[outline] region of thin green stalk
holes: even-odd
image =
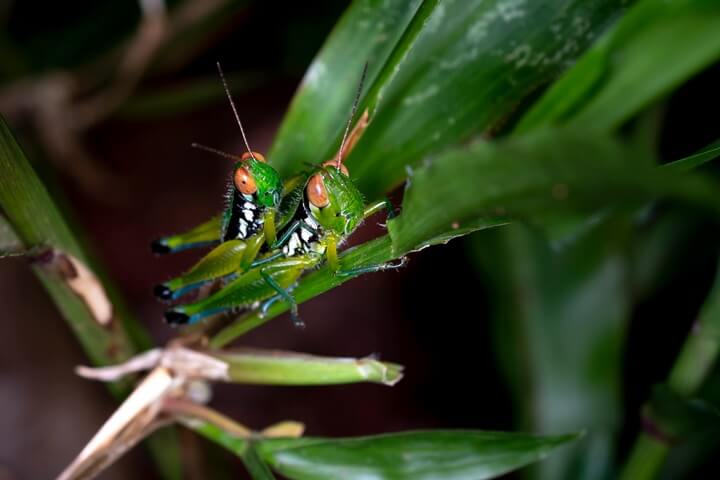
[[[702,386],[717,361],[720,350],[720,270],[719,268],[714,284],[697,321],[685,342],[668,377],[668,385],[676,394],[688,399],[695,395]],[[642,432],[638,437],[621,476],[621,480],[648,480],[656,478],[670,451],[670,446],[658,435]]]
[[[259,456],[257,452],[250,443],[241,457],[244,464],[254,480],[274,480],[275,478],[269,467]]]
[[[231,382],[268,385],[325,385],[364,382],[378,383],[392,386],[402,378],[402,366],[393,363],[383,362],[371,357],[360,358],[334,357],[324,357],[292,352],[243,349],[242,350],[214,352],[210,354],[228,364],[228,377]]]
[[[26,250],[36,251],[50,248],[71,256],[89,269],[94,270],[94,266],[43,184],[28,161],[2,117],[0,116],[0,208],[4,214],[0,221],[4,228],[9,228]],[[96,320],[84,300],[75,293],[59,273],[36,262],[33,270],[50,295],[94,365],[109,365],[127,360],[149,344],[149,335],[135,319],[131,316],[121,300],[108,285],[103,285],[115,312],[108,325],[103,325]],[[164,478],[180,479],[179,447],[171,430],[165,429],[149,438],[148,445]],[[109,385],[111,391],[117,398],[128,394],[132,383],[129,379]]]

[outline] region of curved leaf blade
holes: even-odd
[[[367,84],[371,86],[421,4],[423,0],[360,0],[352,3],[340,20],[309,68],[290,106],[268,155],[273,165],[285,176],[296,173],[307,162],[315,164],[322,160],[333,144],[339,140],[347,121],[363,65],[368,62]]]
[[[516,128],[516,133],[526,132],[539,126],[563,123],[568,120],[583,128],[601,131],[616,128],[640,110],[644,108],[720,57],[720,3],[703,0],[675,0],[660,2],[645,0],[635,5],[567,74],[551,87],[523,118]]]
[[[638,154],[634,149],[609,137],[596,138],[569,130],[542,130],[526,136],[509,138],[501,142],[477,143],[465,148],[452,149],[436,157],[415,172],[405,195],[402,214],[387,223],[389,234],[344,252],[341,256],[342,268],[347,270],[387,262],[414,251],[482,229],[498,227],[514,221],[544,223],[563,213],[594,212],[612,207],[633,207],[661,198],[683,202],[716,214],[720,213],[720,185],[708,178],[650,166],[650,162],[633,161]],[[302,303],[344,283],[352,278],[335,276],[326,265],[303,277],[293,291],[296,302]],[[218,348],[286,311],[287,305],[278,301],[263,317],[252,311],[219,332],[210,342],[211,348]]]
[[[555,0],[543,3],[522,0],[506,1],[494,0],[447,1],[427,0],[421,3],[396,1],[385,4],[391,15],[404,4],[406,15],[396,22],[396,28],[384,33],[390,37],[379,47],[374,47],[375,37],[358,35],[360,26],[373,21],[383,24],[368,7],[373,2],[361,1],[352,5],[309,70],[271,149],[272,160],[284,175],[298,170],[304,162],[316,163],[331,156],[340,139],[363,63],[370,60],[367,88],[360,107],[371,109],[371,124],[347,162],[362,191],[371,198],[375,198],[404,179],[407,165],[414,166],[427,154],[464,139],[475,132],[491,132],[500,127],[528,96],[560,75],[621,10],[622,1]],[[365,58],[357,58],[358,52],[364,52]]]
[[[706,178],[675,173],[670,170],[651,167],[648,162],[633,161],[639,154],[635,150],[608,137],[593,137],[584,133],[566,130],[548,130],[496,143],[476,143],[467,148],[449,151],[435,158],[413,176],[404,198],[402,214],[388,223],[395,256],[417,249],[429,240],[454,228],[462,229],[480,220],[495,222],[512,219],[541,222],[547,213],[592,212],[602,207],[622,203],[630,205],[663,197],[675,198],[720,213],[718,185]]]
[[[542,437],[513,433],[470,431],[440,431],[407,432],[357,438],[335,439],[264,439],[257,442],[258,453],[273,469],[290,478],[300,480],[312,480],[341,478],[345,480],[366,479],[470,479],[481,480],[495,477],[544,458],[558,447],[576,440],[578,435]]]
[[[396,64],[386,64],[385,69],[394,73],[382,78],[386,83],[373,86],[368,103],[378,103],[366,133],[348,159],[348,166],[364,192],[373,199],[405,178],[407,164],[414,167],[427,154],[463,140],[478,132],[492,135],[530,95],[559,76],[591,43],[595,37],[620,11],[620,2],[558,0],[547,2],[476,1],[438,2],[425,20],[422,28]]]

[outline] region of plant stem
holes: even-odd
[[[699,319],[693,327],[682,348],[668,377],[668,387],[683,398],[690,398],[700,389],[716,362],[720,351],[720,267],[712,288],[701,311]],[[670,451],[670,446],[658,436],[654,436],[646,432],[641,432],[638,437],[622,473],[621,480],[649,480],[656,477]]]
[[[43,249],[52,248],[74,257],[92,271],[96,270],[91,259],[87,256],[74,232],[63,217],[57,205],[31,166],[4,120],[0,115],[0,207],[5,215],[0,220],[0,227],[9,229],[26,249],[39,248]],[[114,317],[110,325],[101,325],[93,316],[86,303],[72,290],[62,277],[37,264],[33,269],[94,365],[108,365],[122,362],[150,345],[150,336],[127,309],[113,288],[105,282],[101,282],[115,311]],[[179,448],[173,430],[165,429],[148,438],[148,444],[164,479],[179,479],[182,474],[179,467]],[[131,380],[112,383],[108,386],[117,399],[130,392]]]

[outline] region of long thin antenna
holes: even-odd
[[[206,151],[212,153],[213,153],[226,158],[238,161],[242,161],[242,158],[211,147],[207,146],[197,143],[191,143],[191,147]]]
[[[360,98],[364,82],[366,77],[368,66],[368,61],[364,65],[359,85],[356,94],[349,119],[343,136],[338,154],[337,165],[337,169],[340,169],[343,159],[345,146],[352,122],[356,112],[357,107],[359,103]]]
[[[221,79],[226,94],[238,124],[245,144],[248,152],[253,159],[253,160],[257,160],[255,157],[247,139],[245,132],[235,105],[229,89],[228,85],[219,61],[218,60],[217,66]]]

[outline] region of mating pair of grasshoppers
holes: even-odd
[[[232,159],[235,163],[226,194],[227,202],[222,215],[198,226],[188,232],[154,241],[152,247],[155,253],[170,253],[185,249],[213,245],[217,245],[185,274],[157,286],[154,293],[161,299],[175,300],[209,282],[222,279],[223,287],[202,300],[173,307],[165,312],[166,321],[174,325],[192,324],[210,315],[230,310],[257,308],[263,311],[278,300],[288,302],[295,326],[304,326],[298,315],[297,305],[290,291],[303,273],[327,261],[335,275],[349,276],[401,267],[406,261],[378,264],[351,270],[340,270],[337,249],[365,219],[383,209],[387,210],[389,218],[394,214],[391,203],[385,199],[366,206],[360,192],[349,177],[349,172],[343,162],[368,125],[368,112],[364,112],[351,130],[367,67],[363,70],[363,74],[339,150],[334,158],[284,182],[263,156],[251,149],[221,68],[218,64],[221,79],[248,152],[239,157],[206,147],[194,145]]]

